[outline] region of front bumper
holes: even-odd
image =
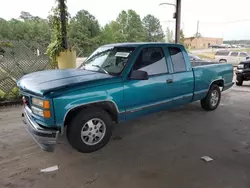
[[[25,125],[25,128],[27,131],[36,142],[43,150],[48,151],[54,151],[57,140],[59,133],[59,131],[54,130],[46,129],[38,125],[31,116],[31,111],[26,105],[24,108],[23,117],[23,121]]]
[[[250,80],[250,71],[247,71],[243,72],[236,72],[236,75],[242,77],[244,81],[245,80]]]

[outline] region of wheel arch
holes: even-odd
[[[219,62],[223,61],[227,62],[227,60],[225,59],[220,59]]]
[[[209,89],[210,89],[212,85],[218,85],[220,87],[224,87],[224,79],[220,78],[222,79],[213,80],[210,85]]]
[[[94,107],[102,109],[109,113],[113,121],[118,122],[119,109],[118,108],[115,102],[110,100],[102,100],[104,101],[99,101],[88,103],[78,105],[74,107],[73,107],[67,111],[64,117],[64,126],[69,124],[69,123],[72,119],[80,110],[91,107]]]

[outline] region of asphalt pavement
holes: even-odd
[[[0,188],[21,188],[26,187],[33,188],[83,188],[87,187],[96,188],[137,188],[141,187],[168,188],[250,188],[250,82],[241,87],[235,86],[231,89],[223,93],[221,103],[218,109],[212,112],[207,112],[201,109],[199,102],[187,105],[170,111],[162,112],[148,116],[116,126],[113,137],[108,145],[101,150],[90,154],[82,154],[71,148],[65,137],[59,139],[56,151],[52,153],[42,151],[33,141],[24,129],[21,120],[21,107],[17,106],[0,109]],[[58,170],[47,173],[40,172],[40,170],[58,164]],[[208,162],[201,160],[201,156],[210,156],[214,161]]]

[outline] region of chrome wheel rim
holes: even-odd
[[[88,145],[95,145],[99,143],[103,138],[106,132],[106,126],[104,122],[100,119],[98,118],[94,118],[89,120],[84,124],[84,125],[81,130],[81,138],[84,143]]]
[[[219,100],[219,94],[217,90],[214,90],[211,94],[211,99],[210,100],[211,104],[213,107],[216,106]]]

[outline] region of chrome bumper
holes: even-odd
[[[50,152],[54,151],[57,140],[59,133],[59,131],[52,130],[48,129],[46,129],[38,125],[29,114],[31,113],[30,109],[28,107],[24,107],[23,117],[23,121],[25,125],[25,128],[27,131],[36,142],[41,148],[42,149],[46,151],[50,151]]]

